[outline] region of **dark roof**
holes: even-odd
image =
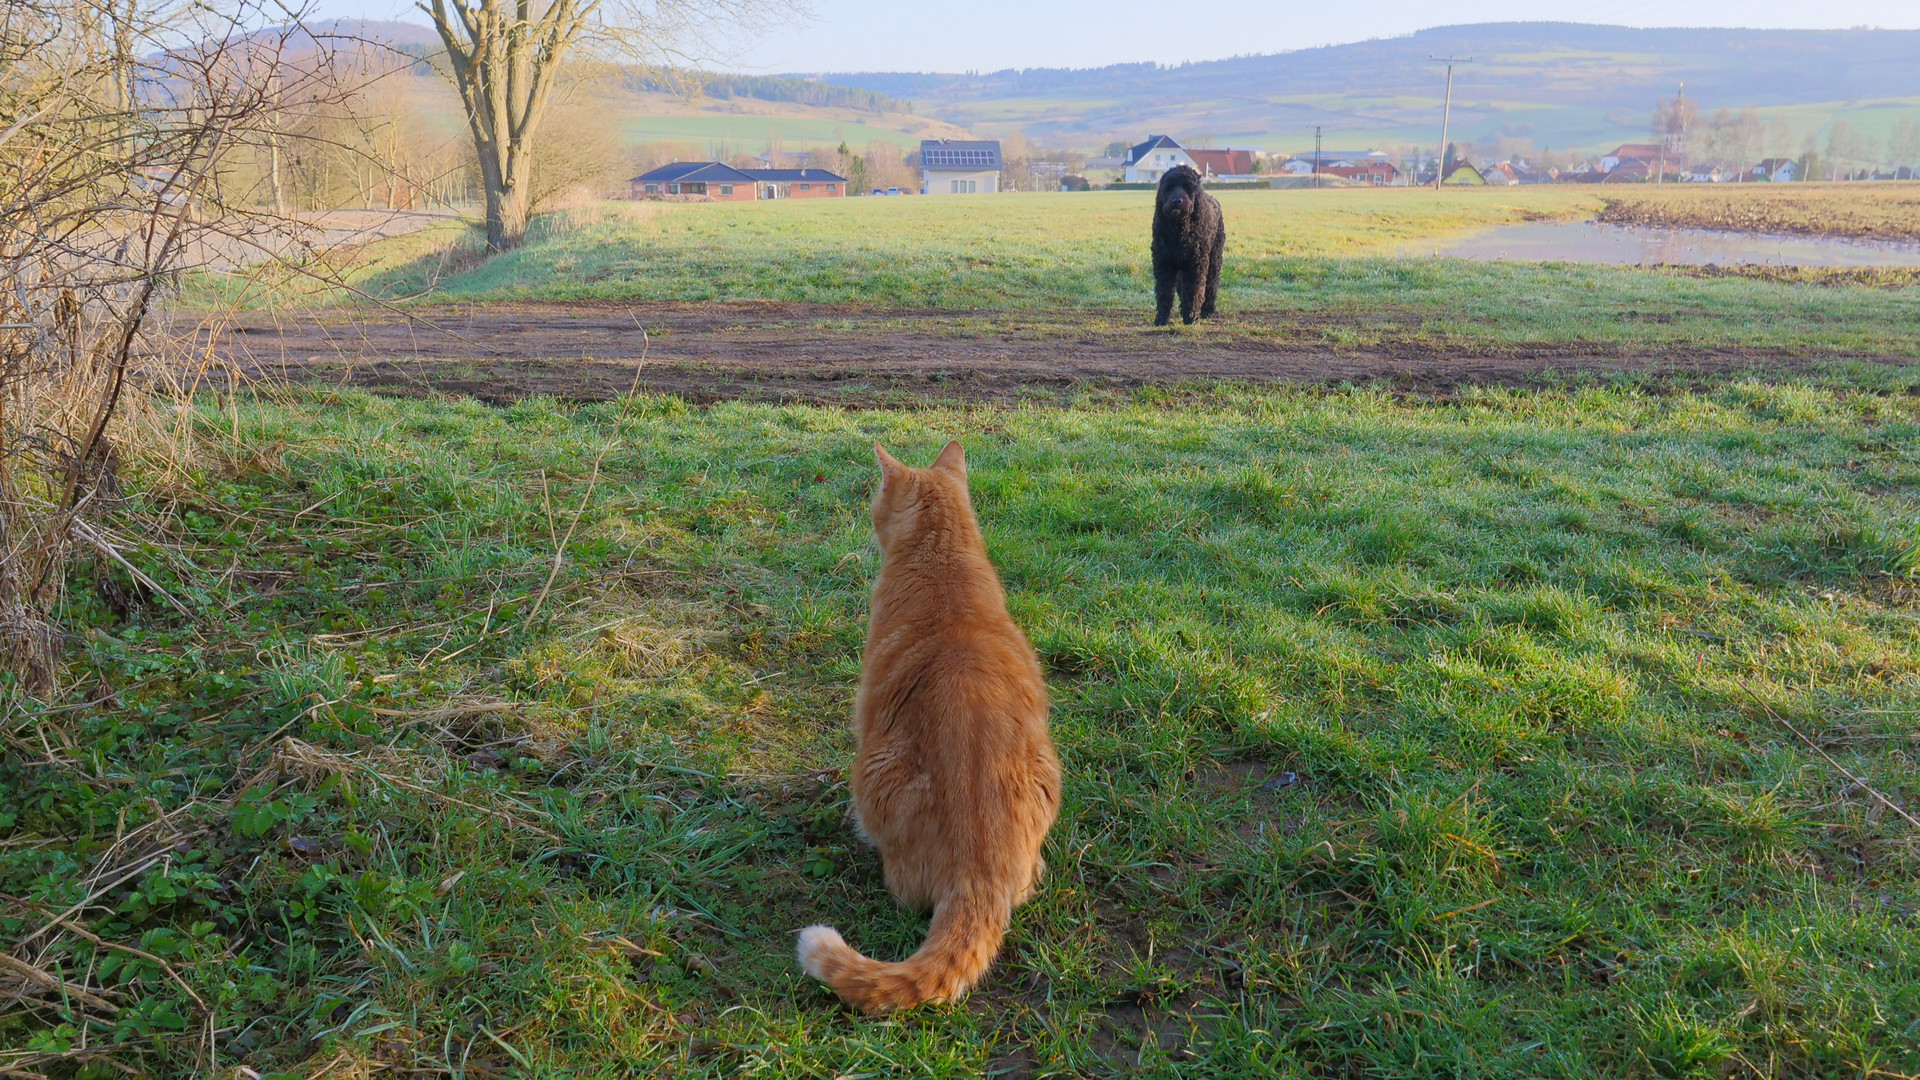
[[[986,170],[999,170],[1002,166],[1001,146],[997,140],[962,141],[958,140],[922,140],[920,153],[922,166],[927,169],[952,169],[973,171]]]
[[[1185,150],[1171,136],[1149,134],[1146,141],[1130,148],[1126,157],[1126,164],[1133,164],[1138,162],[1148,153],[1156,149],[1163,148],[1178,150]]]
[[[743,172],[754,181],[765,182],[846,182],[846,178],[825,170],[817,169],[750,169]]]
[[[664,183],[671,182],[700,182],[751,183],[754,177],[720,162],[704,161],[700,162],[677,162],[657,168],[632,178],[630,182]]]

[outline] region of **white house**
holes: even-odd
[[[1184,165],[1201,172],[1191,155],[1168,135],[1149,135],[1146,141],[1130,148],[1124,164],[1124,183],[1157,183],[1166,171],[1178,165]]]
[[[1301,152],[1277,166],[1277,170],[1291,175],[1311,175],[1315,170],[1316,159],[1323,172],[1330,168],[1360,168],[1378,163],[1392,164],[1390,155],[1381,150],[1321,150]]]
[[[923,178],[922,192],[927,195],[986,194],[998,191],[1002,161],[1001,147],[997,140],[968,141],[948,140],[923,140],[920,153]]]

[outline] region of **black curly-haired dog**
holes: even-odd
[[[1207,318],[1215,314],[1226,235],[1220,203],[1204,191],[1201,176],[1189,166],[1181,165],[1168,170],[1159,180],[1152,226],[1152,263],[1155,280],[1156,326],[1168,324],[1176,289],[1183,323],[1194,323],[1198,301],[1198,317]]]

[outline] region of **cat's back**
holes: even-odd
[[[982,692],[1026,693],[1044,702],[1044,678],[1030,643],[1008,613],[997,580],[969,582],[963,587],[931,588],[919,581],[883,581],[876,591],[874,617],[867,654],[867,681],[911,684],[922,691],[971,698]]]

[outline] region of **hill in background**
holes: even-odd
[[[627,146],[659,145],[687,155],[725,157],[776,150],[788,155],[845,144],[857,151],[876,141],[897,148],[902,155],[916,148],[922,138],[965,138],[968,132],[949,123],[914,114],[912,105],[871,89],[834,85],[817,79],[688,72],[672,78],[637,70],[561,92],[557,106],[570,123],[605,127]],[[316,39],[332,50],[349,51],[359,41],[389,46],[399,53],[428,59],[442,55],[443,45],[432,27],[408,22],[340,18],[308,22],[291,40],[296,51]],[[406,96],[417,116],[442,137],[465,137],[459,104],[450,84],[423,62],[396,91]]]
[[[1920,31],[1848,30],[1647,29],[1541,22],[1448,26],[1390,39],[1173,66],[1126,64],[1094,69],[1025,69],[982,74],[831,73],[821,79],[913,101],[918,112],[989,135],[1018,128],[1046,143],[1096,150],[1112,139],[1136,140],[1147,132],[1172,132],[1193,140],[1291,151],[1311,147],[1314,125],[1322,125],[1329,146],[1432,146],[1438,141],[1444,72],[1429,55],[1473,56],[1476,63],[1456,69],[1452,133],[1460,142],[1522,142],[1565,150],[1597,150],[1644,137],[1655,101],[1681,88],[1704,109],[1757,107],[1773,124],[1778,153],[1794,152],[1838,118],[1866,136],[1884,138],[1902,116],[1920,118]]]

